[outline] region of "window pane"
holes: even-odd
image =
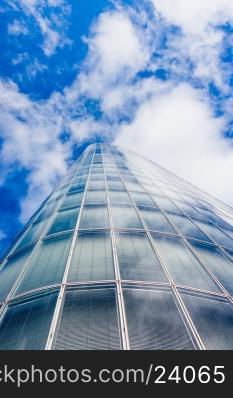
[[[65,237],[48,240],[43,241],[41,245],[33,257],[29,267],[26,272],[17,290],[16,294],[20,294],[26,291],[28,291],[48,285],[56,284],[61,282],[63,277],[64,272],[71,242],[71,235],[66,235]]]
[[[63,231],[70,230],[74,229],[77,222],[77,220],[79,212],[79,207],[74,209],[63,211],[58,213],[49,230],[47,234],[48,235],[56,233]]]
[[[116,235],[117,252],[120,269],[121,278],[127,280],[152,281],[163,282],[167,283],[168,282],[167,278],[153,249],[146,235],[147,234],[135,233],[120,233]]]
[[[107,207],[105,206],[98,205],[94,206],[88,205],[90,206],[84,206],[81,217],[80,223],[80,227],[81,229],[94,228],[108,228],[109,226]]]
[[[110,203],[119,204],[131,204],[131,201],[129,196],[127,192],[125,191],[114,191],[110,190],[109,193]]]
[[[127,190],[132,191],[144,192],[144,190],[142,186],[138,183],[130,182],[126,182],[126,186]]]
[[[140,212],[141,214],[148,228],[148,229],[161,232],[170,233],[177,233],[170,223],[168,221],[161,212],[160,210],[155,209],[151,209],[140,207],[139,206]]]
[[[158,187],[154,186],[156,185],[152,185],[146,184],[148,185],[144,185],[145,190],[151,194],[152,195],[161,195],[161,192]]]
[[[173,212],[177,214],[181,213],[181,212],[170,200],[165,197],[156,195],[152,195],[153,199],[154,200],[156,205],[161,209],[165,211],[169,211]]]
[[[110,233],[94,232],[89,233],[79,233],[75,246],[68,277],[68,281],[100,280],[115,279],[114,272],[112,252]]]
[[[89,181],[88,186],[88,190],[105,190],[105,181],[103,180],[101,181]]]
[[[142,205],[147,206],[154,207],[154,203],[148,194],[147,194],[143,192],[131,192],[131,195],[133,199],[137,205]]]
[[[115,206],[111,206],[112,215],[113,219],[113,223],[115,228],[137,228],[142,229],[143,227],[140,221],[134,208],[129,206],[117,206],[113,205]]]
[[[0,270],[0,301],[3,301],[7,296],[14,284],[17,278],[24,267],[25,264],[28,259],[34,248],[35,247],[31,247],[16,254],[8,258],[7,262],[5,264]]]
[[[198,211],[188,204],[182,201],[177,200],[175,201],[174,201],[178,208],[179,208],[187,215],[194,218],[195,219],[203,220],[203,215],[201,215]]]
[[[106,203],[107,199],[106,198],[106,191],[102,190],[100,191],[88,191],[86,192],[85,203],[88,204],[94,204],[94,203],[98,204],[102,203]]]
[[[195,224],[190,221],[187,217],[175,214],[170,213],[168,214],[167,214],[181,233],[185,236],[200,240],[204,240],[205,241],[210,242],[210,240]]]
[[[46,220],[48,221],[48,219],[52,213],[56,205],[56,204],[55,200],[54,202],[51,202],[44,206],[38,217],[37,216],[36,221],[37,223],[41,221]]]
[[[55,349],[60,350],[67,350],[71,349],[80,350],[115,350],[121,348],[120,343],[119,330],[116,303],[115,290],[111,288],[89,289],[83,290],[74,290],[66,291],[65,296],[65,301],[59,323],[57,335],[55,341]]]
[[[108,180],[107,183],[108,189],[111,190],[125,190],[124,184],[120,181]]]
[[[226,235],[213,224],[201,222],[202,221],[196,221],[197,225],[203,228],[204,232],[208,233],[210,236],[212,238],[219,244],[226,247],[233,249],[233,240],[229,237]]]
[[[71,193],[77,191],[83,191],[85,190],[86,182],[78,182],[80,183],[76,183],[76,184],[71,186],[68,192],[69,193]]]
[[[183,301],[187,308],[199,334],[206,348],[210,350],[233,350],[233,307],[228,301],[222,298],[213,298],[210,296],[205,295],[189,294],[181,294]]]
[[[226,257],[214,246],[204,245],[198,244],[194,242],[190,242],[194,248],[209,268],[225,288],[233,295],[233,263]]]
[[[25,235],[17,246],[17,249],[21,248],[39,239],[43,233],[48,220],[46,218],[46,220],[38,222],[35,223],[30,226],[25,234]]]
[[[174,283],[195,288],[217,292],[220,292],[220,289],[208,274],[204,267],[203,267],[189,249],[182,241],[180,238],[170,237],[163,237],[153,234],[153,238],[161,256],[170,274],[173,279]]]
[[[195,349],[184,324],[170,290],[145,290],[125,288],[124,290],[124,299],[126,310],[126,314],[130,344],[130,348],[134,350],[154,350]]]
[[[0,325],[0,350],[37,350],[44,349],[45,347],[56,302],[57,297],[57,293],[53,293],[51,294],[41,295],[37,298],[26,301],[26,299],[10,305]]]
[[[80,206],[82,201],[83,195],[83,191],[81,192],[77,192],[76,194],[68,195],[65,197],[62,203],[61,208],[66,208],[71,207]]]

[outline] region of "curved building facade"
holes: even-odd
[[[105,144],[95,144],[89,146],[71,168],[67,175],[44,202],[12,244],[0,268],[0,349],[45,349],[49,350],[86,349],[124,350],[177,349],[197,350],[212,349],[233,349],[233,209],[198,189],[152,162],[121,148]]]

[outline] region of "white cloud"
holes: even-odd
[[[40,103],[33,102],[24,94],[20,93],[16,85],[10,82],[0,82],[0,129],[3,140],[1,151],[1,159],[4,166],[1,178],[3,183],[4,178],[14,165],[16,165],[29,171],[27,181],[29,185],[28,193],[21,203],[22,210],[21,215],[21,220],[24,221],[28,218],[54,186],[57,181],[66,171],[66,161],[70,155],[70,146],[61,142],[59,138],[62,131],[63,122],[61,109],[59,109],[59,96],[55,97],[51,97],[49,101]]]
[[[15,19],[12,24],[9,24],[8,27],[8,34],[13,35],[21,35],[19,34],[27,35],[28,33],[28,28],[26,26],[23,22],[16,19]]]
[[[12,0],[10,3],[11,6],[21,12],[23,11],[24,15],[27,16],[33,17],[40,30],[44,40],[43,39],[42,48],[46,56],[51,56],[56,52],[57,48],[61,48],[65,46],[71,44],[71,40],[67,37],[65,33],[65,29],[67,24],[66,16],[70,14],[71,8],[69,4],[64,0],[22,0],[19,2],[16,0]],[[28,33],[28,29],[25,23],[15,21],[12,25],[8,26],[8,30],[10,34]],[[52,18],[45,17],[44,10],[49,7],[51,9],[56,9],[60,17]],[[24,27],[24,33],[22,30]]]
[[[132,22],[129,15],[122,11],[109,11],[101,14],[97,21],[91,29],[91,33],[88,39],[83,39],[88,43],[89,49],[88,54],[82,69],[82,73],[77,78],[73,85],[66,92],[68,100],[74,100],[78,95],[83,94],[91,96],[93,98],[99,98],[103,96],[108,88],[123,81],[128,82],[137,72],[146,67],[149,60],[149,51],[146,40],[143,36],[143,31]]]
[[[19,64],[24,61],[28,59],[29,57],[28,53],[26,52],[22,52],[24,53],[20,53],[13,58],[12,60],[12,64],[15,65]]]
[[[180,26],[186,34],[201,34],[208,29],[211,24],[215,25],[227,21],[233,21],[233,4],[231,0],[196,0],[191,2],[186,0],[151,0],[155,7],[168,21],[170,23]]]
[[[33,78],[39,73],[41,73],[48,69],[48,66],[39,62],[37,58],[36,57],[33,61],[26,66],[26,70],[29,77],[29,78]]]
[[[219,29],[220,25],[233,21],[233,2],[230,0],[196,0],[192,2],[184,0],[151,0],[154,5],[155,9],[167,23],[175,25],[181,29],[182,35],[178,37],[171,36],[168,45],[168,50],[174,55],[181,59],[189,58],[194,63],[194,69],[193,73],[194,77],[200,78],[207,83],[211,80],[225,92],[227,89],[226,82],[231,72],[229,67],[222,67],[220,60],[220,56],[223,49],[223,41],[224,35],[223,31]]]
[[[216,118],[208,104],[203,99],[198,91],[186,84],[181,84],[169,92],[156,96],[145,102],[139,108],[135,118],[131,123],[122,126],[116,139],[116,143],[129,148],[149,158],[206,191],[233,204],[233,188],[230,183],[233,166],[233,152],[231,147],[221,135],[225,122],[224,118]]]
[[[69,123],[69,127],[72,135],[72,140],[77,142],[81,142],[83,140],[87,139],[88,137],[93,136],[99,134],[104,135],[105,133],[104,128],[105,130],[105,126],[101,124],[102,123],[95,121],[92,116],[82,119],[71,119]]]

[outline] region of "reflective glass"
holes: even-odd
[[[120,181],[108,180],[107,183],[108,189],[111,190],[125,190],[124,183],[123,185],[122,181]]]
[[[115,228],[131,228],[142,229],[143,227],[134,208],[135,207],[127,206],[122,206],[124,205],[119,206],[113,205],[111,208],[112,216],[113,220],[113,224]]]
[[[111,288],[92,289],[81,289],[66,291],[64,304],[59,322],[58,329],[55,341],[54,349],[59,350],[116,350],[121,348],[116,303],[115,289]]]
[[[233,240],[225,234],[213,224],[209,223],[205,223],[201,221],[196,221],[197,225],[201,227],[204,231],[204,232],[208,233],[211,238],[213,239],[220,245],[233,249]]]
[[[138,184],[140,183],[127,182],[125,183],[127,190],[131,191],[144,192],[144,190],[142,186],[143,185]]]
[[[120,233],[116,234],[116,238],[117,252],[120,269],[121,279],[129,280],[150,281],[163,282],[167,283],[168,281],[156,254],[155,253],[146,234],[142,233],[135,233]]]
[[[125,191],[115,191],[110,190],[109,193],[109,197],[110,203],[117,204],[131,204],[131,201],[129,196],[127,192]]]
[[[109,223],[107,207],[103,205],[88,205],[83,207],[80,223],[79,227],[81,229],[109,228]]]
[[[66,195],[61,205],[61,209],[63,208],[67,208],[71,207],[80,206],[82,201],[83,195],[83,190],[82,192],[78,192],[74,194]]]
[[[96,181],[89,181],[88,186],[88,190],[105,190],[105,182],[104,180],[98,181],[94,180]]]
[[[178,208],[182,210],[185,214],[195,219],[199,220],[203,220],[203,215],[194,208],[188,204],[182,201],[176,200],[174,200],[174,202]]]
[[[21,248],[39,239],[43,232],[48,221],[48,219],[45,219],[45,220],[31,224],[24,236],[20,242],[17,246],[17,249]]]
[[[185,216],[169,213],[167,213],[167,215],[172,221],[180,232],[185,236],[200,240],[206,241],[209,242],[210,240],[196,225]]]
[[[162,259],[170,274],[175,284],[187,286],[199,289],[212,291],[215,292],[221,292],[220,288],[208,274],[204,267],[203,267],[189,249],[182,241],[181,238],[160,236],[152,234],[155,244],[158,249]]]
[[[18,252],[18,254],[13,255],[9,257],[5,264],[1,267],[0,272],[0,301],[2,301],[6,298],[17,279],[20,273],[23,269],[26,263],[34,248],[35,247],[31,246],[30,247],[22,251]]]
[[[41,221],[48,220],[48,219],[51,215],[53,211],[56,206],[56,202],[52,202],[48,204],[44,206],[44,207],[41,212],[40,211],[38,218],[37,216],[36,221],[37,223]]]
[[[43,241],[40,246],[34,254],[29,266],[16,292],[16,295],[20,294],[24,292],[39,288],[47,285],[51,285],[61,283],[63,276],[69,252],[71,241],[71,235],[67,235],[62,237],[51,239]]]
[[[152,195],[161,195],[161,190],[153,184],[154,185],[144,185],[145,190],[151,194]],[[152,181],[151,182],[152,184]]]
[[[181,296],[190,314],[196,328],[206,348],[210,350],[233,350],[233,309],[232,304],[223,298],[211,297],[212,296],[183,293]]]
[[[68,192],[68,193],[72,193],[73,192],[85,190],[86,183],[82,182],[81,182],[79,183],[78,183],[74,185],[71,186]]]
[[[170,211],[175,213],[176,214],[182,214],[180,210],[168,199],[165,197],[160,196],[156,195],[152,195],[152,197],[156,205],[161,209],[165,211]]]
[[[143,192],[131,192],[131,195],[134,201],[137,205],[142,205],[147,206],[154,207],[154,203],[148,194],[147,194]]]
[[[233,295],[233,262],[221,253],[221,252],[217,247],[208,245],[203,245],[195,243],[196,242],[190,242],[194,248],[209,268],[225,288],[227,290]]]
[[[34,298],[32,296],[23,300],[11,304],[8,309],[0,324],[0,350],[40,350],[45,348],[56,302],[57,294],[55,291],[54,293],[41,295]]]
[[[155,209],[149,208],[139,207],[140,212],[146,224],[148,229],[151,230],[167,233],[176,233],[175,229],[172,226],[161,212],[159,209]]]
[[[89,233],[79,233],[78,236],[73,254],[68,277],[68,282],[75,281],[102,280],[115,279],[114,272],[113,260],[110,233],[94,232]]]
[[[79,208],[74,208],[76,209],[64,210],[58,213],[49,230],[47,234],[48,235],[68,230],[70,230],[74,229],[77,222],[79,212]]]
[[[87,191],[86,194],[85,200],[85,204],[97,204],[106,203],[107,199],[106,195],[106,191],[102,190],[100,191]]]
[[[130,346],[131,350],[165,350],[194,349],[194,346],[175,302],[172,294],[170,290],[154,290],[136,289],[127,287],[123,289]]]

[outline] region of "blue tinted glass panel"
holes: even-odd
[[[110,190],[109,193],[109,195],[110,203],[117,204],[131,204],[131,201],[129,196],[127,192],[125,191],[115,191]]]
[[[82,201],[83,195],[83,191],[81,192],[77,192],[77,193],[65,196],[65,197],[62,203],[61,208],[67,208],[71,207],[80,206]]]
[[[103,191],[87,191],[86,194],[85,200],[85,204],[97,204],[106,203],[107,200],[106,195],[106,191],[102,190]]]
[[[126,310],[126,314],[130,346],[131,350],[147,350],[190,349],[194,349],[191,339],[182,319],[170,290],[144,290],[129,288],[124,288],[124,299]]]
[[[46,295],[42,295],[37,298],[29,298],[28,301],[26,299],[10,305],[0,325],[0,350],[40,350],[45,348],[56,302],[57,297],[57,293]]]
[[[113,224],[115,228],[136,228],[142,229],[143,227],[134,208],[129,206],[117,206],[113,205],[112,207],[111,205],[111,209],[113,220]]]
[[[120,269],[121,278],[127,280],[152,281],[163,282],[167,283],[168,281],[156,254],[155,253],[146,234],[131,232],[133,233],[122,233],[116,234],[117,253]]]
[[[88,205],[90,206],[84,206],[82,213],[79,227],[82,229],[93,228],[108,228],[109,226],[108,213],[107,208],[106,206],[98,205],[92,205],[94,206]]]
[[[94,181],[89,181],[88,186],[88,190],[105,190],[105,182],[104,180],[100,181],[96,181],[96,180]]]
[[[101,289],[72,290],[65,293],[65,299],[56,337],[55,342],[54,349],[59,350],[116,350],[121,348],[119,332],[118,319],[116,304],[115,290],[111,288],[103,288]]]
[[[154,207],[154,203],[148,194],[147,194],[143,192],[131,192],[131,195],[134,201],[137,205],[141,205],[145,206]]]
[[[75,208],[75,209],[66,210],[58,213],[49,230],[47,234],[48,235],[68,230],[70,230],[74,229],[77,222],[77,220],[79,212],[79,208]]]
[[[14,284],[20,273],[23,269],[34,247],[30,246],[30,248],[24,250],[8,258],[7,262],[5,264],[0,270],[0,301],[2,301],[6,298]]]
[[[107,183],[108,189],[111,190],[125,190],[124,184],[120,181],[108,180]]]
[[[71,242],[71,235],[66,235],[66,236],[53,239],[46,240],[42,242],[42,243],[35,253],[25,274],[16,292],[18,294],[45,286],[60,283],[62,280],[68,256]]]
[[[170,200],[165,197],[160,196],[156,195],[152,195],[154,201],[157,206],[161,209],[165,211],[170,211],[175,213],[178,214],[180,213],[181,215],[181,212]]]
[[[114,272],[113,260],[110,233],[94,232],[88,233],[79,233],[78,238],[76,242],[70,267],[68,277],[68,281],[75,281],[102,280],[115,279]]]
[[[153,234],[153,238],[158,249],[162,259],[168,270],[175,284],[187,286],[204,290],[207,290],[220,293],[220,289],[214,281],[208,274],[204,267],[200,263],[192,253],[188,247],[184,244],[180,238],[170,237],[164,237]]]
[[[18,245],[16,249],[21,248],[39,239],[43,233],[48,220],[46,218],[46,220],[38,222],[35,223],[30,226],[22,239]]]
[[[217,243],[228,248],[233,249],[233,240],[222,232],[221,230],[217,228],[214,224],[201,222],[202,221],[196,221],[197,225],[201,227],[204,231],[204,232],[208,233],[210,237],[214,239]]]
[[[177,233],[175,230],[165,217],[161,212],[160,210],[156,209],[152,209],[140,207],[140,212],[148,228],[148,229],[161,232],[170,233]]]
[[[218,298],[205,295],[189,294],[181,294],[183,300],[190,314],[196,328],[206,348],[210,350],[233,350],[233,308],[231,303],[222,298]]]
[[[209,242],[210,240],[194,223],[190,221],[187,217],[175,214],[169,213],[168,212],[169,219],[171,219],[179,231],[180,232],[185,236],[200,240],[206,241]]]
[[[195,243],[190,241],[193,247],[204,261],[209,268],[226,289],[233,295],[233,262],[226,257],[221,252],[217,247],[208,245],[203,245]]]

